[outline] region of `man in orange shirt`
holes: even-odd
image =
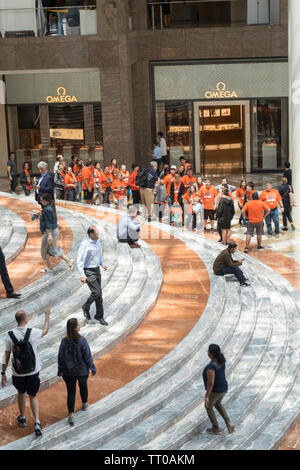
[[[268,238],[272,238],[272,218],[274,223],[275,229],[275,237],[279,239],[279,219],[278,204],[279,204],[283,213],[284,209],[282,201],[282,198],[277,190],[273,189],[271,182],[267,182],[266,185],[266,189],[262,192],[260,196],[260,200],[266,203],[270,209],[270,212],[266,218],[266,222],[268,233]]]
[[[82,188],[84,192],[84,202],[87,204],[92,204],[94,188],[93,168],[93,164],[92,160],[87,160],[86,165],[83,167],[82,172]]]
[[[204,185],[198,193],[201,199],[203,205],[204,211],[204,230],[207,230],[206,227],[208,219],[210,220],[211,229],[212,233],[214,230],[215,208],[215,199],[218,195],[218,191],[211,183],[210,179],[207,178]]]
[[[185,194],[187,194],[188,190],[192,185],[196,185],[197,181],[196,177],[193,174],[193,172],[192,167],[188,167],[186,175],[182,177],[182,181],[185,187]]]
[[[270,209],[266,203],[259,199],[258,193],[254,192],[252,196],[252,200],[247,202],[242,209],[242,213],[245,218],[247,216],[248,221],[247,225],[246,246],[244,252],[248,254],[251,238],[254,234],[254,231],[256,231],[257,239],[257,249],[263,249],[262,244],[262,236],[264,232],[263,218],[269,215]]]

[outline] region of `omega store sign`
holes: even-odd
[[[6,102],[8,105],[13,104],[60,104],[101,102],[100,79],[98,71],[87,71],[85,72],[76,72],[34,73],[10,75],[6,75],[5,79],[6,83]]]

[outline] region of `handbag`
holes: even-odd
[[[289,186],[290,190],[289,194],[290,204],[293,207],[297,207],[297,204],[296,197],[295,193],[292,192],[292,190],[291,186]]]

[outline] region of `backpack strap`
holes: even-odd
[[[19,343],[19,342],[15,336],[13,332],[14,331],[9,331],[8,334],[13,342],[14,344],[15,345]]]
[[[32,330],[31,328],[27,328],[24,338],[24,341],[28,341]]]

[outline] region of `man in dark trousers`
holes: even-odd
[[[249,285],[242,271],[239,266],[242,266],[243,260],[232,260],[232,254],[236,252],[237,248],[236,243],[229,243],[227,248],[220,253],[215,260],[213,267],[214,274],[218,276],[223,276],[227,274],[232,274],[236,277],[239,282],[241,287],[248,287]]]
[[[14,288],[13,287],[10,280],[7,269],[4,255],[2,250],[0,246],[0,275],[6,291],[6,296],[9,298],[18,298],[22,295],[14,292]]]
[[[100,266],[102,266],[104,270],[108,270],[108,266],[104,265],[102,254],[102,250],[99,238],[99,232],[96,226],[90,226],[87,233],[87,238],[82,241],[79,247],[77,258],[77,264],[81,279],[81,282],[87,284],[91,292],[90,296],[82,307],[84,315],[89,321],[91,319],[90,312],[90,307],[94,301],[96,305],[96,312],[95,319],[105,326],[109,324],[104,319],[103,302],[101,284],[101,279]]]
[[[16,194],[16,189],[18,185],[17,168],[16,166],[15,155],[12,151],[9,155],[9,158],[7,164],[7,171],[10,182],[10,189],[12,194]]]

